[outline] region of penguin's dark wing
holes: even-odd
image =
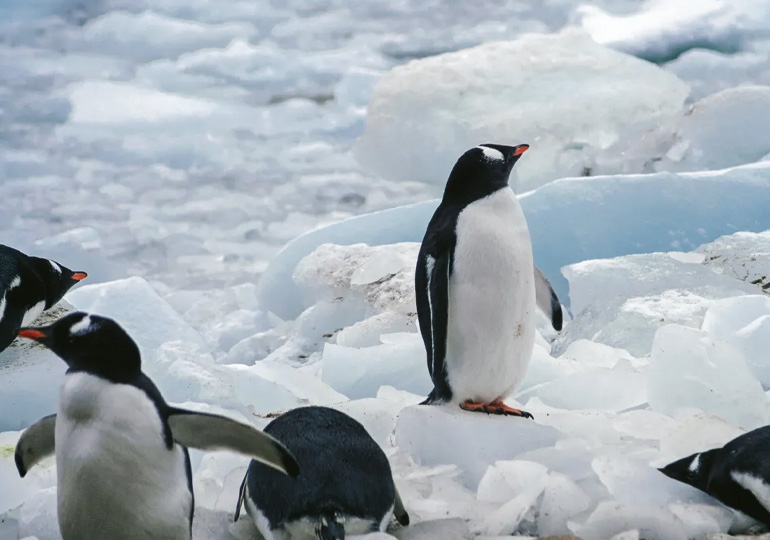
[[[234,514],[233,522],[237,521],[239,518],[241,509],[244,502],[248,477],[248,469],[240,486],[237,504]]]
[[[409,525],[410,519],[408,514],[404,506],[397,488],[396,488],[394,483],[395,496],[394,511],[394,515],[399,523],[403,526]]]
[[[550,318],[553,328],[558,331],[562,330],[563,322],[563,317],[561,304],[558,297],[547,279],[537,266],[534,266],[535,285],[536,293],[536,302],[538,307]]]
[[[420,250],[415,275],[415,287],[420,329],[426,350],[428,367],[435,388],[424,403],[442,402],[451,399],[452,394],[447,379],[444,365],[446,353],[449,300],[448,294],[456,240],[454,229],[457,216],[443,210],[440,206],[431,220]]]
[[[738,469],[732,471],[714,475],[709,484],[707,493],[727,505],[742,512],[770,527],[770,513],[759,500],[758,494],[763,498],[767,485],[761,479],[749,473],[744,473]],[[743,485],[739,484],[738,480],[742,481]]]
[[[298,475],[299,465],[290,451],[275,438],[252,427],[221,416],[173,408],[169,409],[168,423],[173,437],[179,444],[189,447],[206,450],[226,449],[243,454],[293,477]]]
[[[54,414],[43,418],[24,431],[17,443],[15,451],[15,461],[19,473],[22,479],[31,468],[45,458],[55,453],[55,433],[56,415]]]
[[[0,295],[0,351],[5,350],[14,340],[18,336],[18,332],[22,324],[24,312],[15,305],[8,305],[9,290]]]

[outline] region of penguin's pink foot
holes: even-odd
[[[512,408],[504,404],[501,400],[498,399],[488,404],[476,402],[469,400],[461,402],[459,406],[464,410],[475,412],[484,412],[488,414],[493,414],[511,416],[515,416],[532,419],[534,417],[531,413],[517,409]]]

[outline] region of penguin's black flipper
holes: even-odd
[[[447,379],[444,364],[446,353],[449,300],[448,295],[449,280],[452,270],[453,249],[442,249],[440,242],[433,245],[427,244],[427,238],[423,243],[418,260],[415,276],[416,296],[420,329],[426,350],[428,369],[434,384],[434,389],[424,404],[451,400],[452,394]]]
[[[770,513],[766,507],[761,503],[758,497],[763,497],[764,486],[759,488],[759,493],[755,493],[756,489],[752,490],[744,486],[738,484],[733,476],[726,474],[715,475],[714,481],[709,483],[707,493],[725,504],[770,527]],[[755,477],[759,481],[760,485],[765,483]],[[741,475],[740,471],[734,471]]]
[[[168,423],[174,438],[178,443],[188,447],[206,450],[227,449],[248,456],[289,476],[296,477],[299,472],[299,466],[295,458],[289,450],[275,438],[252,427],[222,416],[179,409],[171,408],[169,412]]]
[[[403,526],[409,525],[410,519],[408,514],[404,506],[397,488],[396,488],[394,484],[395,495],[394,510],[394,515],[399,523]]]
[[[537,306],[550,318],[553,328],[558,331],[562,330],[563,322],[563,317],[561,304],[558,297],[547,279],[537,266],[534,266],[535,285]]]
[[[0,298],[0,352],[6,349],[16,339],[23,320],[23,310],[10,308],[7,304],[7,293]]]
[[[45,458],[55,453],[55,435],[56,413],[43,418],[31,426],[22,434],[17,443],[15,451],[15,462],[19,473],[22,479],[31,468]]]
[[[245,495],[248,476],[248,469],[241,484],[239,489],[239,493],[237,505],[234,513],[234,517],[233,522],[237,521],[239,518],[241,509],[245,499]]]

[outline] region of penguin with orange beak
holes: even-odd
[[[45,310],[50,308],[60,301],[67,291],[88,275],[82,271],[73,271],[53,260],[27,255],[9,246],[0,245],[0,352],[8,347],[17,336],[20,328],[30,324]]]
[[[515,146],[483,144],[467,151],[459,158],[449,176],[442,199],[428,226],[420,249],[415,275],[416,303],[420,329],[426,350],[428,369],[435,387],[423,404],[453,403],[468,411],[532,418],[530,413],[510,407],[503,402],[523,380],[533,351],[536,327],[536,309],[539,305],[550,318],[554,328],[560,331],[562,324],[561,305],[547,280],[534,266],[531,239],[523,211],[509,183],[509,177],[515,164],[530,147],[526,143]]]

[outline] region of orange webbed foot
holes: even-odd
[[[514,416],[533,419],[533,415],[531,413],[517,409],[511,408],[498,399],[488,404],[476,402],[469,400],[464,401],[459,404],[461,409],[473,412],[484,412],[488,414],[493,414],[509,416]]]

